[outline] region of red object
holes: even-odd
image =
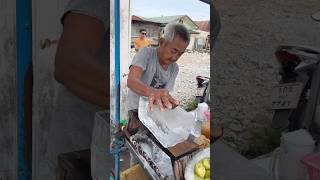
[[[320,153],[311,153],[306,156],[301,160],[302,162],[307,168],[309,176],[309,180],[320,180]]]
[[[281,64],[287,64],[288,62],[292,62],[298,64],[302,61],[301,60],[297,55],[292,54],[285,50],[282,50],[278,51],[275,53],[278,60]]]

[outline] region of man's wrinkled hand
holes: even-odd
[[[151,93],[150,94],[148,98],[149,100],[149,111],[150,111],[154,110],[152,108],[154,104],[159,106],[160,111],[162,111],[163,112],[166,108],[171,109],[176,106],[178,105],[178,103],[169,93],[169,91],[165,90],[155,90]]]

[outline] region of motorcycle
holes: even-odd
[[[275,55],[280,65],[279,73],[281,77],[279,84],[273,88],[271,107],[275,110],[272,122],[273,127],[281,130],[287,129],[289,132],[303,128],[310,132],[316,140],[320,140],[320,117],[318,117],[320,112],[320,99],[319,95],[320,87],[320,68],[319,64],[320,60],[320,50],[311,47],[295,45],[281,45],[276,49]]]
[[[314,151],[316,152],[320,150],[319,144],[320,140],[320,63],[320,49],[299,45],[289,45],[287,44],[278,46],[275,52],[276,58],[280,66],[279,71],[280,78],[278,84],[273,87],[271,98],[271,106],[274,111],[272,122],[272,127],[282,131],[280,146],[274,150],[269,165],[269,169],[274,179],[300,179],[306,177],[306,173],[299,162],[306,155]],[[312,15],[312,19],[320,21],[320,12]]]
[[[210,77],[202,76],[196,76],[197,86],[197,90],[196,99],[198,103],[201,103],[206,102],[208,105],[210,101]]]

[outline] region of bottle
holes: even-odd
[[[201,134],[205,136],[206,136],[206,138],[210,139],[210,110],[208,104],[204,102],[205,103],[199,103],[196,112],[198,122],[201,124]]]
[[[206,117],[204,116],[204,112],[208,110],[209,109],[208,104],[204,102],[205,103],[199,103],[196,111],[197,116],[197,120],[202,121],[204,121]]]
[[[210,111],[208,108],[204,113],[205,120],[203,122],[202,120],[201,132],[205,137],[206,135],[206,138],[210,139]]]

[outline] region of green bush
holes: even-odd
[[[188,101],[185,107],[185,110],[188,111],[188,112],[196,109],[198,105],[198,101],[196,99],[192,99]]]
[[[248,143],[245,148],[245,146],[240,147],[241,154],[249,159],[251,159],[259,156],[264,154],[272,152],[275,148],[279,147],[280,143],[281,131],[277,130],[274,129],[269,126],[266,127],[258,128],[253,128],[249,129],[249,132],[250,136],[248,140]]]

